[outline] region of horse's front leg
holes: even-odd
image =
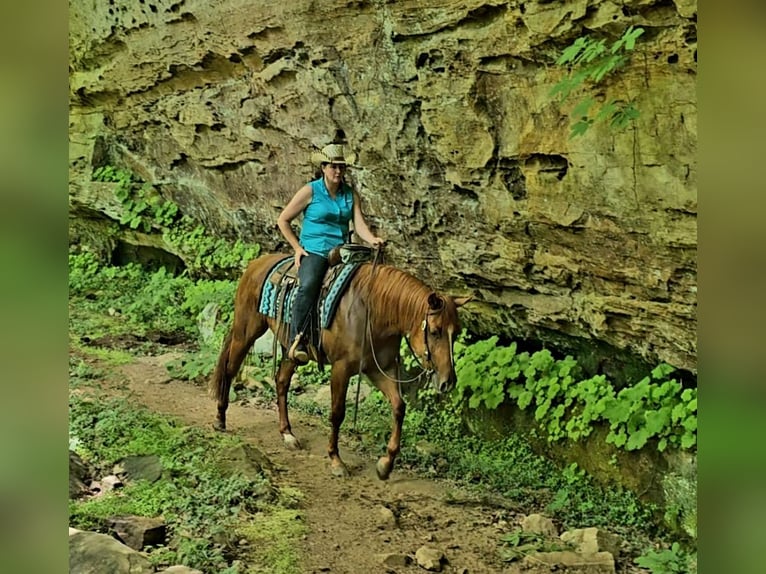
[[[402,426],[406,410],[406,406],[400,394],[399,390],[398,383],[380,374],[376,376],[374,381],[377,387],[388,399],[392,408],[392,432],[387,447],[387,452],[385,456],[380,457],[376,465],[376,471],[379,479],[384,480],[388,479],[394,466],[395,460],[400,451],[400,446]],[[393,373],[388,376],[393,377]]]
[[[277,400],[279,416],[280,433],[282,436],[285,446],[292,449],[299,449],[301,446],[299,440],[292,434],[288,413],[288,404],[287,397],[292,377],[296,368],[296,364],[292,360],[286,359],[281,360],[276,379]],[[283,348],[283,356],[285,356],[285,352]]]
[[[347,477],[349,473],[347,468],[343,462],[339,455],[338,447],[339,429],[345,417],[346,401],[346,397],[349,379],[351,375],[351,371],[348,364],[344,361],[337,361],[332,365],[331,376],[331,413],[330,417],[331,427],[331,434],[328,446],[328,455],[331,460],[331,468],[333,475],[341,477]]]

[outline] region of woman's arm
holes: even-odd
[[[361,206],[361,200],[359,194],[354,190],[354,214],[353,212],[354,229],[358,236],[367,243],[376,247],[381,245],[385,242],[382,238],[378,237],[371,232],[366,222]]]
[[[311,202],[312,196],[312,191],[310,185],[305,185],[297,191],[293,197],[278,217],[277,224],[282,234],[292,247],[295,252],[295,258],[296,266],[300,267],[300,258],[305,255],[308,255],[300,244],[297,236],[291,226],[291,221],[306,209]]]

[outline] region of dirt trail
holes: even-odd
[[[387,482],[377,479],[374,466],[377,459],[355,453],[344,437],[350,421],[341,429],[341,453],[352,475],[346,479],[334,478],[330,472],[326,449],[328,434],[317,418],[291,410],[292,428],[304,447],[299,451],[287,450],[282,444],[278,429],[276,409],[236,403],[229,406],[227,429],[264,451],[277,468],[273,478],[275,484],[294,486],[306,496],[301,506],[310,532],[302,542],[302,574],[328,572],[339,574],[425,572],[413,561],[407,566],[386,566],[381,555],[394,554],[415,557],[416,550],[425,545],[440,550],[446,559],[442,572],[475,574],[515,571],[500,560],[497,543],[501,533],[514,529],[523,516],[506,509],[479,503],[476,498],[446,482],[419,478],[397,468]],[[111,389],[124,395],[127,391],[150,410],[175,416],[186,423],[210,428],[215,415],[215,405],[204,389],[185,382],[169,380],[162,357],[145,357],[119,368],[125,379]],[[394,512],[396,523],[392,524],[384,518],[385,508]]]

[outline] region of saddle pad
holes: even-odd
[[[323,299],[319,301],[320,317],[320,324],[322,328],[328,329],[332,323],[340,299],[354,275],[362,263],[351,263],[337,266],[331,269],[340,269],[335,273],[328,273],[325,278],[325,282],[331,282],[327,287],[326,294]]]
[[[263,285],[259,307],[259,312],[265,315],[273,318],[277,317],[279,293],[281,289],[279,284],[274,283],[275,276],[279,276],[278,281],[285,276],[285,270],[291,263],[292,257],[286,256],[285,258],[278,261],[269,272]],[[286,304],[285,307],[289,308]]]
[[[298,284],[293,272],[289,267],[292,263],[292,257],[288,256],[276,263],[268,273],[263,286],[258,312],[269,317],[277,318],[285,324],[289,324],[292,316],[292,307],[297,290]],[[362,263],[341,264],[330,268],[324,279],[320,297],[317,303],[320,327],[325,329],[329,328],[341,297],[355,273]]]

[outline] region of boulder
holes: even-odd
[[[69,535],[69,572],[80,574],[150,574],[154,572],[154,568],[143,555],[109,536],[93,532],[79,531]]]
[[[164,520],[156,518],[143,517],[139,516],[125,516],[123,517],[114,517],[107,520],[108,526],[124,544],[136,550],[141,550],[147,546],[155,546],[166,543],[166,526]]]
[[[151,483],[155,482],[161,477],[163,468],[159,458],[155,455],[130,455],[122,459],[115,465],[114,474],[125,474],[128,479],[134,481],[143,479]]]
[[[78,498],[89,492],[88,484],[92,473],[88,466],[76,452],[69,450],[69,498],[74,499]]]

